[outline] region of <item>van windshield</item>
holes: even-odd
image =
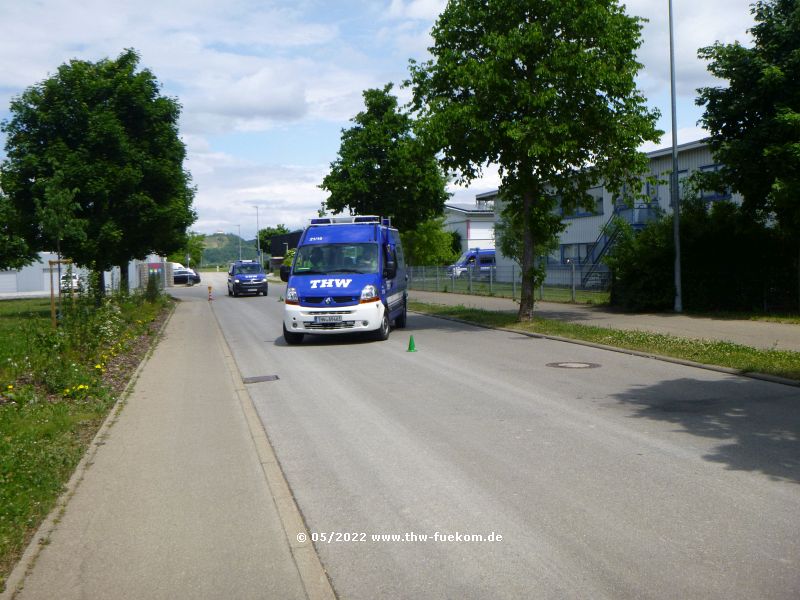
[[[293,274],[297,275],[308,274],[352,273],[377,273],[378,267],[378,246],[374,243],[354,243],[352,244],[326,244],[301,246],[297,250],[294,265]]]
[[[251,264],[245,264],[237,265],[234,270],[235,274],[259,274],[262,272],[262,268],[256,263]]]
[[[474,252],[467,251],[463,253],[455,263],[458,266],[465,266],[468,264],[470,257],[472,260],[474,263]]]

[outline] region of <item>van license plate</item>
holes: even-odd
[[[342,315],[329,315],[325,316],[315,316],[315,322],[320,323],[342,322]]]

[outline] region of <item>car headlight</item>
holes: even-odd
[[[285,304],[298,304],[299,302],[298,296],[296,288],[291,287],[287,287],[286,291],[285,300]]]
[[[362,290],[360,300],[361,303],[366,303],[380,300],[376,287],[370,284],[365,286]]]

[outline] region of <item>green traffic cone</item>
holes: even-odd
[[[416,349],[413,335],[411,335],[410,338],[407,352],[414,352],[418,351]]]

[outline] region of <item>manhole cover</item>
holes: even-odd
[[[262,375],[264,376],[247,377],[243,378],[243,383],[248,384],[278,380],[280,378],[276,375]]]
[[[597,368],[601,366],[597,363],[577,362],[557,362],[555,363],[549,363],[545,366],[556,368],[575,369],[584,369]]]

